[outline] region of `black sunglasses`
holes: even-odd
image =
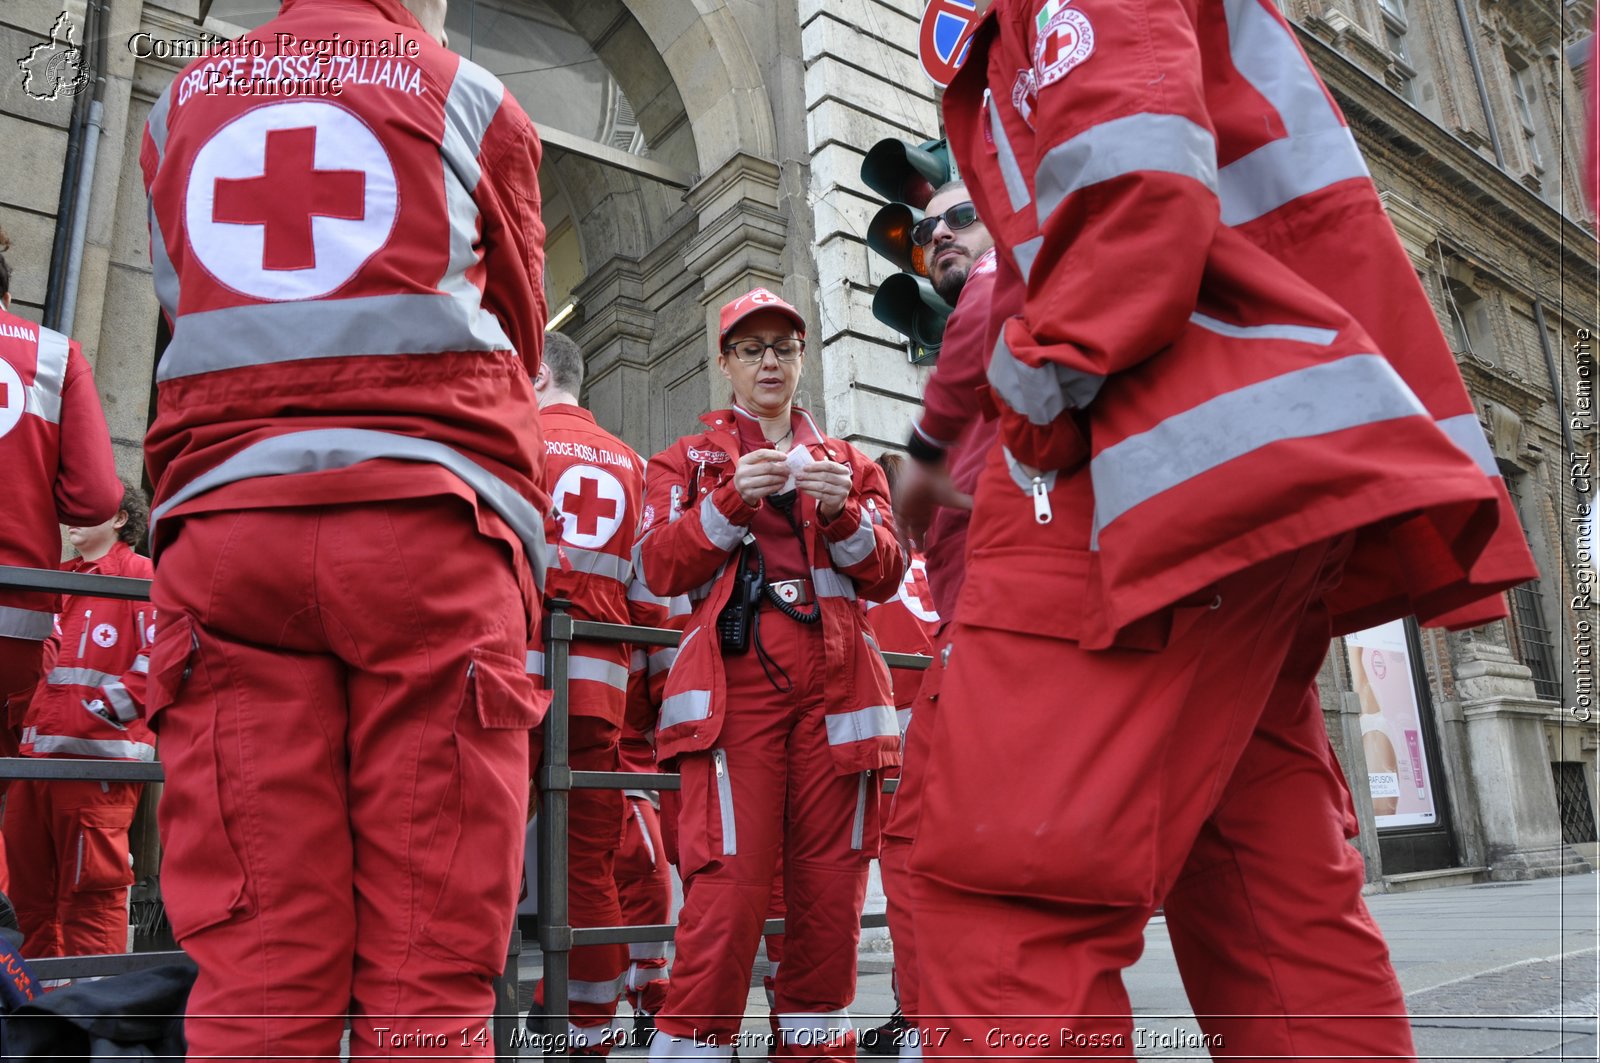
[[[978,213],[972,201],[966,201],[952,206],[940,214],[931,214],[916,222],[911,231],[912,242],[918,246],[925,246],[932,242],[934,231],[941,220],[952,231],[962,230],[978,220]]]

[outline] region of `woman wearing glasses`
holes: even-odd
[[[682,775],[679,850],[685,892],[672,979],[651,1058],[729,1058],[736,1047],[752,963],[780,856],[788,911],[785,955],[774,1000],[785,1056],[855,1056],[847,1005],[854,998],[859,917],[876,840],[879,769],[899,763],[899,740],[886,667],[868,633],[857,599],[882,601],[894,595],[904,570],[882,472],[854,446],[823,434],[807,412],[793,404],[804,361],[804,321],[792,305],[759,288],[721,308],[717,366],[732,386],[733,406],[701,416],[702,426],[650,460],[637,566],[654,594],[688,594],[696,603],[668,679],[656,732],[657,760],[675,762]]]

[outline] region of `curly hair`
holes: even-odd
[[[119,509],[127,514],[128,519],[118,531],[118,538],[132,548],[137,549],[145,537],[148,525],[148,503],[142,489],[122,479],[123,498]]]

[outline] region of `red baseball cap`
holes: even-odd
[[[805,320],[799,312],[780,297],[763,288],[757,288],[721,307],[720,316],[719,347],[727,342],[729,334],[743,319],[762,311],[775,311],[787,317],[793,322],[802,338],[805,334]]]

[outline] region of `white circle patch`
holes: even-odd
[[[558,480],[552,493],[552,502],[559,512],[563,523],[562,541],[575,547],[591,550],[601,548],[611,541],[623,524],[626,514],[626,494],[620,482],[610,472],[594,466],[581,464],[569,467]]]
[[[117,628],[111,624],[101,623],[94,628],[91,636],[95,644],[103,648],[110,648],[116,645],[119,639],[119,633]]]
[[[1037,38],[1034,54],[1034,64],[1037,75],[1036,91],[1056,82],[1090,57],[1095,45],[1094,32],[1089,19],[1081,12],[1072,8],[1063,8],[1052,17]]]
[[[26,404],[26,390],[16,369],[6,359],[0,358],[0,437],[4,437],[17,426],[25,410]]]
[[[309,299],[327,295],[346,283],[389,240],[397,214],[397,189],[393,165],[381,142],[364,122],[346,109],[327,102],[306,100],[269,104],[246,112],[219,129],[195,156],[186,193],[186,227],[190,244],[201,263],[222,285],[255,298],[278,301]]]

